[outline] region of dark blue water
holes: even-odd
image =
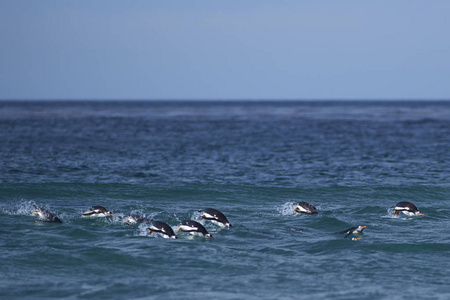
[[[0,299],[200,299],[449,299],[450,238],[447,232],[450,225],[450,102],[416,101],[412,102],[51,102],[4,102],[0,105]],[[135,213],[167,223],[175,229],[185,219],[200,220],[199,209],[213,207],[222,211],[234,226],[229,230],[202,220],[214,240],[181,233],[176,241],[153,234],[148,236],[145,224],[129,226],[123,224],[123,217]],[[426,215],[421,217],[393,216],[392,208],[398,201],[412,201]],[[81,214],[92,205],[102,205],[114,212],[113,218],[81,219]],[[34,204],[56,213],[64,224],[39,222],[32,214]],[[319,215],[305,216],[293,212],[294,204],[300,201],[310,202],[320,210]],[[337,232],[356,225],[367,225],[360,240],[354,241]]]

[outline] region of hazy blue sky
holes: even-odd
[[[0,0],[0,99],[450,99],[450,0],[427,1],[403,0],[308,1],[258,0],[221,1],[169,0],[85,0],[68,1],[58,0]]]

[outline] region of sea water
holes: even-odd
[[[238,102],[158,102],[2,101],[0,107],[0,299],[377,299],[450,299],[450,234],[450,102],[422,101]],[[178,239],[165,239],[154,233],[148,234],[148,224],[124,225],[122,219],[132,213],[167,223],[176,231],[183,220],[196,220],[204,225],[215,239],[178,232]],[[234,227],[224,228],[200,219],[201,210],[209,207],[222,211]],[[393,216],[393,207],[399,201],[411,201],[426,215],[421,217]],[[64,224],[42,222],[32,215],[34,204],[55,213]],[[93,205],[102,205],[115,215],[107,218],[82,218],[81,214]],[[294,211],[295,204],[305,200],[319,209],[318,215],[302,215]],[[339,232],[358,225],[367,226],[357,241]]]

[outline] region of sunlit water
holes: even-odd
[[[0,102],[0,265],[0,299],[7,299],[304,299],[448,299],[450,295],[449,279],[450,229],[450,102],[263,102],[249,103],[171,102]],[[165,239],[155,233],[148,235],[147,224],[127,226],[122,219],[132,213],[168,223],[175,231],[182,220],[191,219],[201,222],[215,239],[178,232],[178,239]],[[208,207],[220,209],[234,226],[230,230],[200,219],[200,210]],[[422,217],[393,216],[393,206],[400,201],[412,201],[426,215]],[[58,215],[63,224],[41,222],[32,215],[34,205],[38,205]],[[92,205],[103,205],[115,214],[108,218],[81,218],[81,214]],[[320,214],[308,216],[295,213],[293,207],[300,201],[308,201],[318,208]],[[356,241],[339,232],[357,225],[368,226]]]

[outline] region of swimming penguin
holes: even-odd
[[[295,207],[294,210],[299,213],[308,214],[312,215],[313,214],[317,214],[318,212],[318,211],[314,206],[309,203],[303,201],[303,202],[298,203]]]
[[[394,209],[394,216],[399,214],[399,212],[403,212],[405,214],[409,216],[424,216],[424,214],[420,212],[416,206],[412,203],[407,201],[403,201],[398,203],[397,203]]]
[[[353,227],[348,229],[341,232],[339,233],[343,234],[341,233],[346,233],[346,236],[343,238],[345,238],[351,234],[357,234],[362,233],[362,231],[368,226],[356,226],[358,227]]]
[[[167,224],[163,222],[157,221],[153,221],[151,226],[148,229],[150,235],[153,231],[154,232],[161,234],[164,238],[169,238],[176,239],[177,237],[171,227]]]
[[[202,214],[200,219],[202,220],[203,219],[210,220],[214,223],[221,225],[226,226],[229,228],[233,227],[232,226],[227,219],[223,213],[218,210],[212,208],[208,208],[204,210],[203,209],[203,214]]]
[[[87,211],[82,214],[82,217],[102,217],[113,216],[113,213],[109,211],[105,208],[101,206],[92,206]]]
[[[123,223],[127,225],[133,225],[141,223],[149,223],[149,220],[145,217],[139,216],[141,215],[131,214],[130,216],[126,217]]]
[[[192,233],[197,232],[202,234],[206,237],[213,238],[213,236],[207,232],[207,230],[199,223],[195,221],[190,220],[186,220],[182,222],[177,231],[189,232]]]
[[[62,223],[62,222],[56,215],[52,213],[47,210],[40,208],[36,205],[34,205],[35,209],[32,213],[38,215],[40,220],[44,222]]]

